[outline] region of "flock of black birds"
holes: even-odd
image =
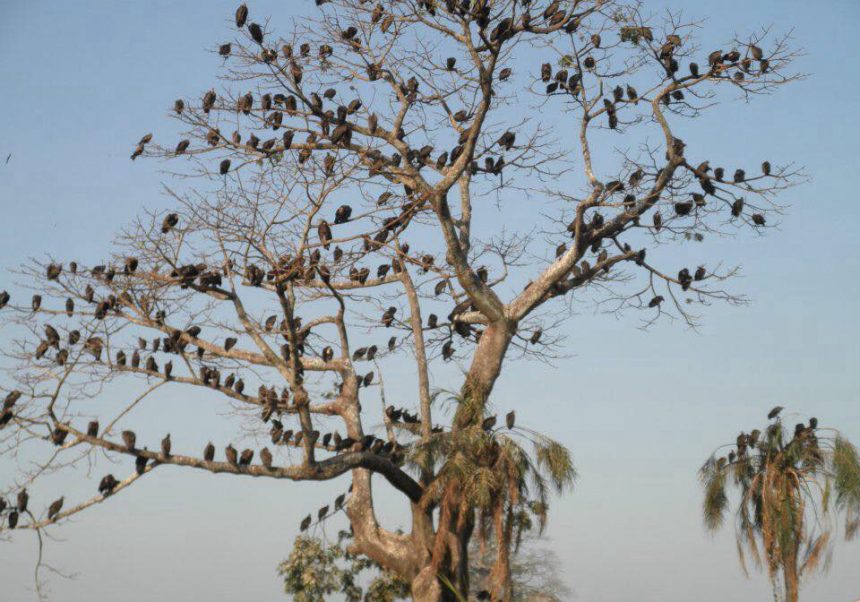
[[[716,459],[716,467],[721,470],[746,461],[749,457],[752,451],[757,449],[763,457],[770,457],[788,450],[801,447],[817,456],[818,444],[818,438],[816,434],[818,427],[818,421],[817,417],[811,417],[807,423],[797,423],[790,438],[784,437],[784,429],[780,416],[784,408],[780,406],[774,406],[766,416],[770,423],[763,432],[759,429],[753,429],[749,432],[741,432],[737,437],[735,447],[729,451],[727,455]],[[749,468],[746,464],[742,464],[741,468]]]

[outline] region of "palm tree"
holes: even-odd
[[[796,425],[793,431],[786,429],[779,415],[782,408],[776,407],[768,415],[769,422],[763,431],[756,429],[738,436],[734,448],[725,456],[712,455],[700,470],[700,477],[704,490],[704,517],[707,528],[714,532],[722,526],[731,504],[727,490],[734,488],[738,493],[735,527],[739,556],[746,573],[746,555],[751,556],[759,568],[764,565],[773,584],[775,597],[790,602],[797,602],[800,579],[818,568],[823,568],[839,521],[844,520],[846,540],[852,538],[860,527],[860,459],[856,448],[836,430],[819,427],[816,417]]]

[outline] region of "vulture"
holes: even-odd
[[[447,285],[447,281],[445,280],[441,280],[435,285],[434,290],[434,295],[438,296],[444,292]]]
[[[751,216],[753,223],[757,226],[764,226],[766,222],[765,216],[759,213],[755,213]]]
[[[62,272],[62,265],[60,264],[50,263],[46,269],[46,275],[48,280],[57,280]]]
[[[456,62],[456,58],[452,57],[448,57],[446,60],[446,70],[449,71],[453,71],[455,68]]]
[[[366,355],[367,360],[370,361],[374,360],[375,357],[378,350],[378,347],[375,345],[371,345],[368,349]]]
[[[249,32],[253,40],[258,44],[262,45],[263,41],[263,31],[260,25],[256,23],[251,23],[248,27]]]
[[[142,456],[137,456],[135,462],[135,470],[138,475],[142,475],[146,470],[147,465],[148,461],[146,457]]]
[[[663,296],[658,295],[658,296],[653,297],[649,302],[648,307],[651,308],[659,307],[659,306],[664,300]]]
[[[528,341],[532,344],[536,344],[540,341],[542,334],[542,329],[538,329],[533,332],[533,333]]]
[[[371,371],[364,376],[363,381],[363,386],[366,387],[370,386],[370,384],[372,384],[374,377],[374,373],[375,372]]]
[[[438,318],[436,314],[435,313],[431,313],[428,318],[428,328],[433,329],[437,328],[438,324]]]
[[[489,431],[495,427],[497,421],[497,417],[495,416],[490,416],[486,418],[482,421],[481,428],[485,431]]]
[[[541,80],[544,82],[549,82],[552,76],[552,71],[550,63],[544,63],[541,67]]]
[[[215,450],[214,446],[210,441],[204,448],[203,456],[204,460],[211,463],[214,459]]]
[[[7,305],[10,299],[10,294],[5,290],[1,292],[0,293],[0,309],[1,309]]]
[[[442,355],[443,359],[447,361],[453,356],[454,350],[453,346],[453,342],[449,340],[450,341],[446,341],[442,347]]]
[[[99,493],[105,496],[112,494],[114,490],[119,484],[115,477],[111,474],[106,474],[101,480],[99,484],[98,489]]]
[[[734,172],[733,181],[736,183],[740,183],[744,181],[745,179],[745,171],[742,169],[738,169]]]
[[[52,442],[55,444],[53,445],[62,446],[68,434],[67,430],[57,427],[52,431],[51,436]]]
[[[705,266],[699,266],[696,271],[694,275],[694,280],[699,281],[703,280],[704,279],[706,275],[706,271],[704,267]]]
[[[302,532],[306,531],[309,527],[311,523],[312,519],[311,515],[309,514],[301,521],[300,526],[300,531]]]
[[[235,15],[235,22],[237,27],[240,28],[244,26],[246,22],[248,15],[248,8],[244,3],[237,8]]]
[[[17,509],[20,514],[26,512],[29,500],[29,495],[26,489],[22,489],[17,495],[16,502],[17,500]]]
[[[13,390],[5,397],[3,405],[3,409],[6,410],[11,409],[15,405],[22,395],[21,391]]]
[[[224,346],[224,350],[226,351],[230,351],[237,343],[237,338],[233,337],[227,337],[225,340]]]
[[[731,213],[733,217],[738,217],[742,214],[744,206],[744,199],[737,199],[732,203]]]
[[[397,310],[395,306],[390,306],[383,314],[382,319],[382,323],[386,328],[390,327],[393,323],[395,314]]]
[[[656,212],[653,216],[653,225],[656,231],[658,232],[661,230],[662,226],[662,217],[660,213],[661,212]]]
[[[174,110],[177,114],[181,114],[184,111],[185,105],[184,101],[181,99],[177,99],[174,104]]]
[[[511,68],[503,68],[499,73],[498,79],[501,81],[505,81],[511,76],[512,72]]]
[[[178,224],[179,220],[179,216],[175,213],[169,213],[164,219],[162,223],[161,232],[166,234]]]
[[[230,163],[231,163],[229,159],[225,159],[220,162],[219,169],[220,175],[225,175],[229,172],[230,168]]]
[[[132,355],[131,362],[131,366],[134,368],[139,368],[141,358],[138,350],[137,351],[136,349]]]
[[[771,165],[769,161],[764,161],[761,166],[762,172],[765,175],[770,175],[771,171]]]
[[[186,139],[182,139],[177,145],[175,151],[175,155],[181,155],[187,150],[190,145],[190,140]]]
[[[136,441],[136,435],[133,431],[129,430],[122,431],[122,438],[126,448],[128,451],[132,451],[135,449]]]
[[[217,97],[214,90],[208,90],[204,95],[202,101],[202,108],[205,114],[208,114],[214,106]]]
[[[347,205],[342,205],[336,210],[334,224],[342,224],[348,222],[351,216],[352,212],[351,206]]]
[[[10,529],[15,529],[18,523],[19,513],[16,511],[11,511],[8,516],[8,524]]]
[[[389,351],[393,351],[396,345],[396,337],[392,336],[389,340],[387,346]]]
[[[331,229],[327,221],[322,220],[318,227],[318,233],[320,242],[327,251],[330,247],[331,240],[332,238],[332,234]]]
[[[268,448],[264,447],[260,453],[260,458],[262,463],[265,468],[270,469],[272,468],[273,460],[273,456]]]
[[[234,466],[238,466],[238,455],[236,449],[230,443],[225,449],[225,453],[228,463]]]
[[[341,494],[335,499],[334,504],[335,511],[337,511],[341,509],[343,505],[345,500],[346,494]]]
[[[222,56],[229,56],[231,52],[231,45],[230,43],[226,43],[219,46],[219,55]]]
[[[41,295],[35,294],[32,298],[31,305],[33,313],[37,311],[41,308],[42,299]]]
[[[47,516],[49,520],[53,520],[57,516],[61,510],[64,502],[64,497],[61,497],[50,504]]]
[[[172,444],[169,432],[161,441],[161,452],[164,457],[170,457]]]
[[[514,410],[512,410],[506,414],[506,425],[508,429],[513,429],[515,425],[515,419],[516,415]]]
[[[772,420],[776,418],[784,408],[781,406],[775,406],[775,407],[771,409],[767,416],[768,419]]]
[[[318,510],[318,520],[322,520],[326,517],[328,513],[329,507],[328,505],[325,505]]]
[[[632,86],[628,84],[626,87],[626,91],[628,99],[629,100],[635,103],[638,102],[638,94],[636,90]]]
[[[157,373],[159,370],[156,362],[153,356],[147,358],[145,365],[146,370],[153,373]]]
[[[818,419],[815,417],[811,417],[809,420],[809,428],[813,430],[817,428],[818,426]]]
[[[99,429],[99,423],[96,419],[88,423],[86,434],[90,437],[97,437]]]
[[[239,460],[239,465],[246,466],[250,465],[253,459],[254,454],[253,450],[249,449],[244,449],[241,453]]]

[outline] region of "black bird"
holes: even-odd
[[[36,294],[34,295],[33,295],[31,303],[32,311],[36,312],[40,309],[41,305],[42,299],[41,295]]]
[[[0,309],[1,309],[7,305],[10,299],[10,294],[5,290],[1,292],[0,293]]]
[[[161,441],[161,449],[163,457],[170,457],[172,444],[169,432]]]
[[[122,438],[127,450],[132,451],[135,449],[136,441],[136,435],[133,431],[129,430],[122,431]]]
[[[180,99],[177,99],[174,104],[174,110],[177,114],[181,114],[184,110],[185,106],[184,100]]]
[[[539,342],[542,335],[542,330],[540,329],[536,329],[533,333],[528,341],[532,344],[536,344]]]
[[[214,460],[215,449],[213,444],[210,442],[204,447],[203,457],[205,461],[210,462]]]
[[[318,227],[318,233],[320,241],[324,248],[328,251],[332,237],[331,229],[327,221],[322,220]]]
[[[395,349],[396,343],[396,337],[392,336],[389,340],[387,346],[389,351],[393,351]]]
[[[175,150],[175,154],[178,155],[183,154],[187,150],[190,145],[190,140],[186,139],[182,139],[177,145]]]
[[[784,408],[781,406],[775,406],[775,407],[771,409],[767,416],[767,418],[771,420],[776,418]]]
[[[116,479],[112,474],[106,474],[101,480],[99,484],[98,489],[99,493],[105,496],[110,495],[118,485],[119,483]]]
[[[250,465],[253,459],[254,454],[253,450],[249,449],[244,449],[241,453],[239,460],[239,465],[246,466]]]
[[[383,314],[382,319],[382,324],[387,328],[393,324],[394,318],[397,310],[395,306],[390,306]]]
[[[164,369],[164,377],[169,380],[171,377],[173,368],[173,364],[172,361],[169,361],[165,364]]]
[[[135,462],[135,470],[138,475],[142,475],[146,470],[147,465],[148,461],[146,457],[142,456],[137,456]]]
[[[29,495],[26,489],[22,489],[17,495],[17,509],[20,514],[26,512],[29,500]]]
[[[352,212],[351,206],[347,205],[342,205],[336,210],[334,224],[342,224],[348,222],[351,216]]]
[[[233,337],[227,337],[225,341],[224,346],[225,351],[230,351],[237,343],[237,338]]]
[[[238,454],[236,449],[230,443],[225,449],[225,453],[228,463],[234,466],[238,466]]]
[[[237,8],[235,15],[235,22],[237,27],[240,28],[244,26],[247,20],[248,14],[248,8],[244,3]]]
[[[311,515],[309,514],[301,521],[300,526],[300,531],[302,532],[306,531],[309,527],[311,523],[312,519]]]
[[[249,32],[253,40],[258,44],[262,45],[263,41],[263,33],[262,29],[260,25],[256,23],[251,23],[248,27]]]
[[[231,53],[231,45],[230,43],[226,43],[219,46],[219,55],[222,56],[229,56]]]
[[[264,447],[260,453],[260,457],[261,461],[265,468],[270,469],[272,468],[273,461],[273,457],[271,453],[268,448]]]
[[[514,410],[512,410],[506,414],[506,425],[508,429],[513,429],[515,425],[515,420],[516,416]]]
[[[223,160],[222,160],[219,166],[219,171],[220,175],[225,175],[229,172],[231,163],[229,159],[225,159]]]
[[[96,419],[88,423],[86,435],[92,437],[97,437],[99,429],[99,423]]]
[[[18,523],[19,513],[16,511],[10,511],[8,518],[8,524],[10,529],[15,529]]]
[[[179,223],[179,215],[175,213],[170,213],[163,220],[161,228],[161,232],[166,234]]]
[[[61,510],[64,502],[64,497],[60,497],[60,498],[54,501],[49,507],[47,516],[49,520],[53,520],[57,516]]]
[[[818,419],[815,417],[811,417],[809,420],[809,428],[815,430],[818,426]]]
[[[496,424],[497,420],[497,416],[489,416],[482,421],[481,427],[484,431],[488,431],[492,429]]]

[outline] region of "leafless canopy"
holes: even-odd
[[[45,473],[77,465],[96,451],[134,457],[136,470],[125,479],[103,478],[99,495],[17,523],[38,531],[115,495],[164,463],[212,472],[300,481],[332,479],[349,472],[353,483],[345,505],[357,551],[409,581],[415,600],[448,600],[450,587],[469,592],[466,555],[473,533],[492,531],[503,544],[486,587],[497,600],[511,599],[508,550],[527,515],[544,516],[546,487],[568,485],[574,473],[565,449],[517,425],[513,413],[498,427],[486,406],[506,355],[513,351],[549,360],[563,347],[555,328],[581,303],[595,301],[611,311],[636,310],[646,325],[666,315],[695,325],[697,308],[716,300],[741,301],[723,286],[735,268],[689,265],[668,250],[739,230],[763,233],[779,210],[773,198],[800,175],[789,163],[723,167],[708,163],[707,149],[685,144],[676,131],[720,102],[765,95],[793,79],[789,40],[763,33],[707,50],[696,45],[697,24],[673,15],[647,15],[641,5],[605,0],[404,0],[394,1],[334,0],[286,33],[271,31],[264,16],[239,8],[235,40],[214,46],[224,60],[222,85],[176,101],[170,114],[184,129],[178,144],[145,135],[131,156],[173,158],[183,186],[169,215],[146,214],[122,233],[113,254],[98,266],[75,265],[66,258],[35,260],[19,272],[39,299],[5,298],[1,316],[27,335],[6,352],[18,361],[2,418],[4,454],[12,455],[31,443],[53,443],[57,449],[37,469],[22,476],[16,490]],[[240,452],[223,441],[192,454],[178,437],[143,446],[164,433],[134,433],[129,412],[165,387],[201,387],[253,419],[252,429],[270,428],[274,450]],[[401,534],[382,529],[374,514],[371,475],[380,474],[406,498],[412,513],[411,530]],[[384,410],[384,376],[407,357],[414,380],[414,402]],[[115,381],[146,383],[127,404],[95,403]],[[453,417],[440,416],[433,392],[442,387],[456,391]],[[464,374],[458,384],[433,378],[445,361],[459,363]],[[304,527],[329,515],[323,508]]]

